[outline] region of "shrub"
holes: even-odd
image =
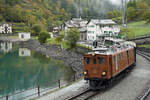
[[[47,33],[49,32],[43,31],[41,32],[40,33],[38,37],[39,42],[41,43],[45,43],[48,38],[50,38],[50,35]]]
[[[34,26],[33,24],[32,31],[32,35],[37,36],[38,36],[42,29],[42,26],[39,24],[35,24]]]

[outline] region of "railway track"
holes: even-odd
[[[137,50],[137,54],[141,55],[142,56],[148,60],[149,62],[150,60],[150,53],[145,52],[143,51]],[[150,96],[150,88],[148,88],[147,91],[143,92],[145,93],[140,97],[140,100],[148,100],[147,97]]]
[[[145,52],[140,50],[137,50],[137,54],[141,55],[142,56],[148,60],[149,62],[150,60],[150,53]]]
[[[66,100],[87,100],[100,93],[102,91],[93,91],[89,89],[86,90],[80,93],[69,98]]]

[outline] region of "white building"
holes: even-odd
[[[86,34],[87,38],[88,41],[92,41],[96,40],[98,36],[110,36],[119,34],[120,30],[120,28],[115,22],[110,19],[100,20],[96,19],[92,19],[87,25],[87,36]]]
[[[97,37],[102,36],[109,36],[118,35],[120,31],[120,27],[113,21],[110,19],[98,20],[100,19],[91,19],[89,22],[80,18],[73,18],[72,20],[65,22],[64,27],[64,29],[65,33],[72,28],[75,28],[79,29],[80,33],[80,41],[93,41],[97,39]]]
[[[7,53],[12,50],[12,43],[10,42],[1,42],[0,45],[0,51],[2,52],[6,52]]]
[[[30,33],[27,33],[23,32],[18,34],[19,35],[19,39],[23,41],[26,41],[30,39],[31,38]]]
[[[101,34],[110,36],[119,34],[120,30],[120,26],[115,23],[115,22],[110,19],[106,19],[104,20],[100,20],[99,25],[101,30]]]
[[[1,33],[8,34],[6,33],[12,34],[12,28],[10,24],[0,24],[0,33]]]
[[[87,40],[93,41],[97,39],[96,38],[100,33],[100,27],[98,25],[99,20],[91,20],[87,25]]]
[[[27,56],[31,56],[31,51],[29,49],[25,48],[19,48],[19,56],[23,57]]]

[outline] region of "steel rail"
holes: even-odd
[[[149,62],[150,60],[150,53],[145,52],[140,50],[137,50],[137,54],[141,55],[142,56],[148,60]]]
[[[150,53],[145,52],[140,50],[137,50],[137,54],[141,55],[142,56],[148,60],[149,62],[150,60]],[[149,88],[140,99],[141,100],[146,100],[146,99],[150,93],[150,88]]]
[[[92,97],[100,93],[100,90],[99,92],[97,91],[93,91],[89,89],[86,90],[80,93],[69,98],[66,100],[87,100]]]

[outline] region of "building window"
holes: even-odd
[[[24,38],[24,36],[25,35],[21,34],[21,38]]]
[[[86,64],[90,64],[90,58],[89,57],[85,57],[84,59]]]
[[[108,34],[108,31],[104,31],[104,34]]]
[[[112,34],[114,32],[110,31],[109,30],[109,34]]]
[[[98,57],[99,64],[104,64],[105,62],[104,57]]]
[[[88,27],[93,28],[94,28],[94,25],[92,25]]]

